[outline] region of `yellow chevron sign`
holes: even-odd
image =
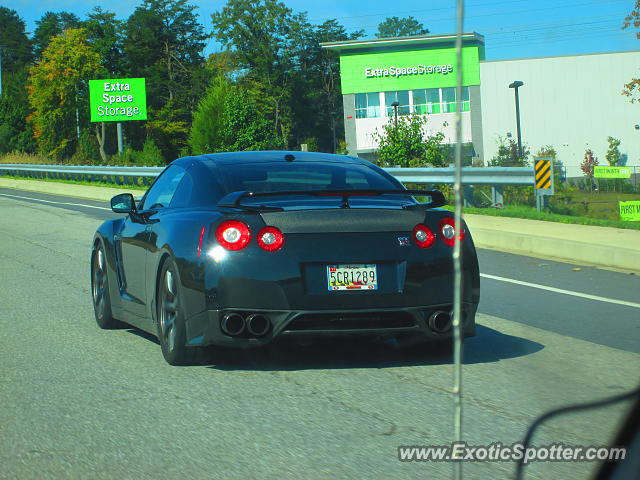
[[[551,173],[552,175],[551,166],[551,160],[541,159],[535,161],[535,185],[536,189],[551,189],[552,184]]]

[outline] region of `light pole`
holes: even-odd
[[[398,115],[398,109],[399,103],[396,99],[391,105],[394,109],[395,124],[395,128],[397,129]]]
[[[522,159],[523,157],[520,122],[519,101],[519,95],[518,88],[524,85],[523,81],[515,81],[509,84],[509,88],[513,88],[515,91],[515,102],[517,129],[518,153],[519,158]]]

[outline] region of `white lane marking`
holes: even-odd
[[[47,200],[30,197],[26,197],[22,196],[0,193],[0,196],[10,197],[13,198],[24,199],[53,204],[66,205],[75,206],[79,206],[83,207],[110,211],[111,209],[109,208],[90,205],[76,203],[62,202],[51,201]]]
[[[562,294],[569,295],[592,300],[637,308],[640,308],[640,303],[635,303],[622,300],[614,299],[578,292],[537,284],[522,281],[498,276],[481,273],[480,276],[485,278],[539,289]]]

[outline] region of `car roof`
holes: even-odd
[[[253,163],[283,163],[290,162],[297,163],[302,162],[341,163],[367,165],[371,163],[354,156],[337,155],[317,152],[285,151],[244,151],[242,152],[230,152],[190,156],[177,159],[171,163],[185,167],[194,163],[199,162],[207,164],[217,164],[221,165],[230,164]]]

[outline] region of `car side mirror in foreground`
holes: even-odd
[[[134,198],[132,194],[128,193],[124,193],[114,196],[111,200],[111,208],[114,212],[119,213],[134,213],[136,210],[136,206]]]

